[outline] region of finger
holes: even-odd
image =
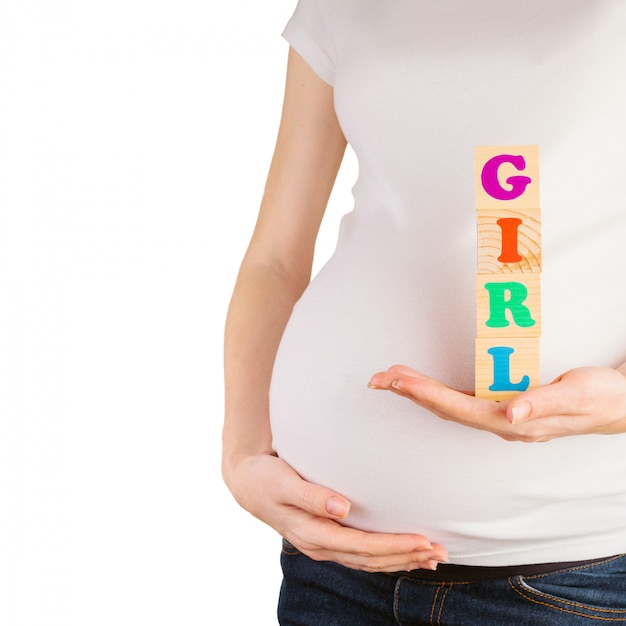
[[[391,383],[401,377],[427,378],[424,375],[404,365],[394,365],[387,370],[374,374],[367,385],[371,388],[380,389],[391,389]]]
[[[410,396],[417,403],[443,418],[456,421],[474,427],[492,430],[497,424],[497,420],[504,421],[505,413],[504,407],[500,404],[491,400],[476,398],[466,393],[455,390],[440,382],[422,375],[418,378],[414,377],[399,378],[392,383],[392,388],[403,394]]]
[[[373,533],[347,527],[340,527],[339,532],[335,533],[325,541],[329,549],[338,550],[348,546],[350,552],[366,557],[386,556],[396,554],[408,555],[417,552],[432,551],[434,547],[426,537],[416,534]]]
[[[361,568],[370,571],[383,571],[390,572],[411,571],[417,569],[435,570],[440,563],[444,563],[448,561],[448,555],[446,550],[441,546],[434,544],[432,550],[428,550],[416,552],[390,555],[381,557],[367,557],[364,559],[357,557],[353,562]]]
[[[436,385],[447,389],[451,389],[442,383],[404,365],[395,365],[385,371],[374,374],[367,385],[374,389],[387,389],[403,395],[411,395],[411,392],[418,388],[417,385],[421,382],[425,384]],[[471,397],[475,395],[473,390],[463,390],[455,389],[451,391]],[[415,386],[408,384],[413,382]]]
[[[295,471],[290,468],[288,479],[280,482],[278,498],[281,503],[295,507],[317,517],[328,518],[337,520],[345,518],[349,514],[351,503],[347,498],[330,489],[304,480]]]
[[[436,544],[431,546],[426,538],[418,535],[392,535],[373,533],[367,533],[341,528],[338,533],[330,533],[339,538],[339,543],[328,535],[315,539],[319,544],[304,541],[296,535],[291,541],[305,554],[315,560],[328,560],[338,562],[348,567],[368,571],[403,571],[417,568],[430,561],[444,562],[448,559],[446,549]],[[345,529],[353,532],[344,533]],[[335,522],[327,523],[337,526]]]
[[[518,395],[509,402],[506,411],[507,418],[511,424],[518,424],[541,418],[577,414],[581,405],[581,388],[564,380],[557,380],[557,382],[547,385],[534,388]]]
[[[370,572],[396,572],[409,571],[417,569],[425,569],[432,570],[436,569],[437,565],[443,561],[436,558],[429,552],[415,553],[395,555],[388,555],[380,557],[376,556],[365,556],[349,554],[336,553],[325,551],[310,557],[316,560],[328,560],[339,562],[344,566]]]
[[[401,554],[406,555],[417,552],[428,551],[435,549],[444,550],[439,546],[433,546],[427,538],[421,535],[411,534],[374,533],[343,526],[332,520],[321,518],[307,519],[301,516],[305,513],[301,512],[300,519],[294,522],[291,528],[299,543],[309,550],[327,550],[332,552],[350,554],[362,557],[384,557]]]
[[[427,552],[422,554],[406,555],[393,555],[387,558],[370,557],[363,560],[357,559],[350,559],[346,560],[346,566],[370,572],[386,572],[391,573],[412,571],[417,569],[436,570],[438,566],[442,561],[435,558],[431,558]]]

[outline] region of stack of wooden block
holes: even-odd
[[[478,241],[477,308],[477,327],[475,373],[475,396],[502,401],[539,384],[541,313],[540,277],[541,273],[541,217],[539,187],[539,148],[534,145],[499,147],[480,147],[476,149],[476,201]]]

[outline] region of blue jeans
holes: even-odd
[[[511,577],[472,583],[420,580],[399,574],[367,573],[349,569],[331,562],[314,562],[284,540],[281,561],[284,577],[281,589],[278,611],[279,623],[284,626],[415,626],[430,625],[453,626],[571,626],[599,624],[626,624],[626,556],[610,557],[594,564],[563,569],[547,574]]]

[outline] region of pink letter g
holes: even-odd
[[[492,158],[484,165],[481,176],[482,185],[487,194],[496,199],[501,200],[512,200],[521,196],[524,192],[527,186],[532,182],[530,178],[526,176],[513,176],[506,179],[506,183],[510,185],[512,189],[508,190],[502,187],[498,178],[498,171],[500,166],[504,163],[510,163],[519,171],[523,171],[526,166],[524,157],[520,155],[517,156],[504,154],[496,156]]]

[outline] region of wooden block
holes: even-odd
[[[476,179],[476,209],[535,209],[540,208],[539,173],[539,150],[537,145],[520,145],[516,146],[489,146],[477,147],[475,155]]]
[[[496,338],[476,338],[475,378],[475,397],[488,398],[499,401],[509,399],[525,390],[539,385],[540,357],[540,338],[517,337],[504,339]]]
[[[477,281],[476,301],[477,307],[477,337],[497,337],[501,338],[518,337],[537,337],[541,335],[541,314],[540,273],[530,273],[528,274],[477,274]]]
[[[495,210],[489,209],[479,209],[477,213],[478,247],[478,272],[482,274],[531,273],[541,271],[541,209],[516,210],[504,209]]]

